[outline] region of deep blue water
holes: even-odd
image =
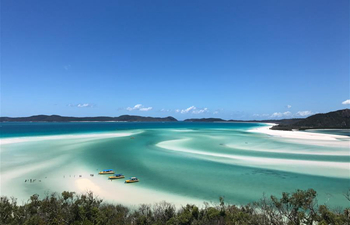
[[[263,124],[249,123],[212,123],[190,122],[67,122],[60,123],[56,122],[4,122],[0,124],[0,137],[4,138],[7,137],[39,136],[46,135],[72,134],[117,131],[137,129],[153,129],[176,128],[194,129],[211,128],[247,129],[264,125]]]

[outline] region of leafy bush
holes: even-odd
[[[337,225],[350,224],[350,207],[343,210],[333,211],[324,205],[317,206],[316,193],[313,189],[305,190],[307,191],[299,190],[293,193],[282,193],[281,199],[274,196],[268,198],[264,197],[258,202],[242,206],[230,205],[226,205],[222,197],[219,205],[204,203],[204,208],[199,208],[195,205],[188,204],[177,210],[175,206],[166,202],[162,202],[151,205],[141,205],[136,209],[131,209],[119,204],[110,204],[104,203],[101,199],[94,197],[92,192],[80,195],[70,192],[65,191],[60,195],[53,193],[40,199],[38,195],[34,195],[23,205],[17,205],[16,198],[1,197],[0,202],[0,224],[18,224],[37,225],[43,224],[62,225],[66,224],[81,225],[109,225],[116,224],[125,225],[129,224],[146,225],[161,225],[165,224],[170,225],[216,225],[267,224],[281,225],[286,224],[295,225],[306,224],[310,225],[315,224],[332,224]],[[350,190],[344,195],[350,202]]]

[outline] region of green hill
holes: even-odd
[[[310,129],[350,129],[350,109],[342,109],[344,110],[340,110],[327,113],[321,113],[313,115],[297,122],[288,125],[284,124],[280,124],[276,126],[275,126],[271,129],[280,130],[288,130],[297,129],[301,130]]]

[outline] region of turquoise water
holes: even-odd
[[[72,134],[101,132],[118,131],[137,129],[148,129],[171,128],[186,128],[191,129],[212,128],[247,129],[259,126],[263,126],[263,124],[241,123],[198,123],[176,122],[72,122],[68,123],[40,122],[31,123],[29,122],[5,122],[0,124],[0,138],[46,135]]]
[[[89,178],[102,188],[107,185],[111,195],[121,194],[130,196],[139,191],[150,190],[171,195],[168,200],[161,194],[153,196],[154,201],[165,200],[171,202],[176,196],[180,196],[186,200],[207,201],[217,202],[220,196],[224,196],[227,203],[244,204],[259,200],[264,194],[280,196],[282,192],[290,192],[300,189],[314,188],[318,193],[319,203],[325,203],[331,206],[346,206],[349,202],[342,196],[350,187],[350,162],[348,140],[334,140],[344,145],[315,145],[303,142],[291,142],[282,138],[249,132],[249,130],[267,125],[248,123],[187,123],[183,122],[173,123],[167,123],[1,123],[1,135],[2,141],[20,137],[22,141],[1,145],[1,154],[2,194],[25,197],[38,192],[42,194],[48,191],[61,191],[68,188],[74,190],[72,178],[78,179],[78,173],[85,177],[92,173],[96,176]],[[120,186],[121,182],[110,182],[95,174],[102,169],[113,169],[127,177],[136,176],[140,179],[139,183],[128,186],[133,193]],[[101,138],[112,133],[130,133],[126,136]],[[23,181],[30,178],[36,178],[42,181],[31,184]],[[84,133],[92,136],[81,137]],[[116,198],[117,202],[123,200]]]

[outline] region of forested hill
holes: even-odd
[[[23,117],[0,117],[0,122],[90,122],[88,121],[97,122],[106,122],[110,121],[117,122],[163,122],[178,121],[173,117],[163,117],[165,118],[157,117],[147,117],[127,115],[124,115],[117,117],[68,117],[56,115],[35,115],[37,116]]]
[[[297,122],[288,125],[286,124],[280,124],[276,126],[272,127],[272,129],[279,130],[288,130],[297,129],[301,130],[310,129],[350,129],[350,109],[342,109],[344,110],[340,110],[327,113],[321,113],[313,115]]]

